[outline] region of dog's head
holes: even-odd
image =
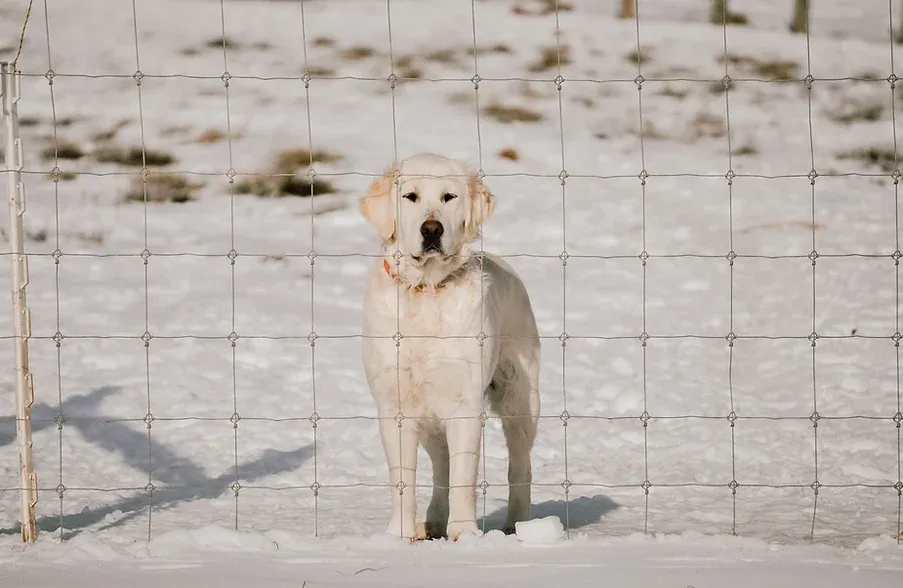
[[[373,182],[360,203],[362,214],[379,232],[385,249],[398,250],[403,256],[403,269],[419,270],[423,281],[435,283],[466,261],[470,254],[470,243],[479,236],[480,225],[491,215],[494,208],[494,197],[465,165],[459,161],[432,154],[420,154],[408,158]]]

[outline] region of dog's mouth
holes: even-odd
[[[427,262],[428,260],[436,258],[446,258],[440,246],[428,246],[422,251],[420,255],[412,255],[411,257],[416,264],[421,265]]]

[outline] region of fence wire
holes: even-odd
[[[314,507],[314,534],[320,534],[320,495],[334,489],[379,488],[404,494],[408,489],[403,471],[396,484],[321,483],[318,455],[318,430],[324,423],[396,421],[400,437],[410,416],[331,415],[320,412],[317,384],[317,344],[329,340],[416,339],[423,338],[402,333],[400,318],[396,335],[382,337],[331,333],[329,323],[316,317],[316,269],[318,259],[381,259],[381,253],[330,253],[317,251],[313,184],[311,190],[309,250],[280,253],[281,257],[310,260],[309,332],[280,336],[237,332],[235,266],[247,260],[269,258],[272,253],[239,250],[236,243],[235,183],[238,179],[283,176],[239,171],[234,166],[231,85],[235,80],[296,81],[304,87],[309,154],[307,177],[381,177],[381,170],[334,172],[315,170],[311,84],[337,80],[387,83],[391,102],[393,161],[399,162],[396,91],[399,82],[471,85],[474,91],[475,133],[479,179],[524,177],[560,181],[561,194],[561,251],[557,254],[514,253],[498,257],[561,261],[561,333],[538,336],[543,341],[561,343],[561,412],[539,415],[540,422],[560,422],[563,465],[560,482],[533,482],[533,487],[562,490],[565,504],[564,527],[570,533],[572,488],[641,490],[643,497],[643,531],[649,533],[652,488],[708,488],[728,491],[731,502],[730,533],[739,534],[737,507],[743,489],[809,489],[813,493],[808,539],[816,539],[820,491],[825,488],[867,488],[896,492],[896,536],[900,541],[903,517],[903,407],[900,385],[900,293],[899,166],[897,154],[895,72],[885,78],[854,76],[814,78],[809,25],[806,29],[806,75],[801,79],[784,80],[735,76],[731,72],[726,3],[722,4],[724,77],[718,79],[644,76],[643,58],[637,59],[635,79],[564,78],[562,67],[562,36],[558,0],[554,4],[556,48],[555,77],[485,77],[480,73],[476,0],[471,0],[473,76],[405,78],[396,74],[392,33],[393,1],[386,0],[387,42],[390,72],[387,78],[377,77],[311,74],[307,56],[310,40],[304,0],[300,2],[300,31],[304,74],[297,76],[264,76],[232,74],[229,67],[228,19],[224,0],[219,1],[223,73],[204,75],[146,73],[142,71],[138,1],[131,0],[135,71],[132,75],[57,73],[54,69],[48,1],[43,0],[46,41],[46,71],[20,71],[22,78],[46,78],[53,126],[53,252],[28,252],[31,258],[52,258],[54,266],[55,334],[30,336],[29,341],[52,341],[55,346],[56,378],[51,386],[46,376],[39,378],[38,399],[47,398],[55,387],[56,416],[31,421],[36,428],[57,427],[58,465],[55,483],[41,486],[40,491],[57,494],[59,539],[65,538],[66,494],[73,491],[138,492],[143,498],[148,539],[152,538],[156,497],[178,487],[223,489],[220,481],[181,485],[155,483],[154,424],[168,422],[227,422],[231,424],[233,469],[228,488],[234,496],[232,526],[241,529],[240,498],[243,490],[310,491]],[[55,85],[56,79],[133,79],[141,140],[143,193],[143,251],[99,253],[63,251],[61,232],[59,126]],[[221,80],[223,87],[228,155],[225,173],[172,170],[164,173],[204,177],[225,177],[229,184],[230,249],[223,253],[184,252],[166,253],[150,251],[147,180],[156,173],[148,170],[142,90],[145,80]],[[649,82],[723,83],[728,167],[724,174],[663,173],[647,170],[643,92]],[[819,171],[815,155],[812,92],[819,83],[849,81],[887,83],[890,89],[895,169],[889,173]],[[480,86],[485,82],[515,82],[550,84],[556,88],[561,170],[556,174],[522,172],[487,174],[484,170]],[[737,83],[802,84],[806,87],[808,139],[810,169],[804,173],[766,175],[735,172],[730,88]],[[639,159],[637,173],[600,175],[568,172],[563,98],[571,83],[634,85],[637,91]],[[95,340],[143,342],[146,414],[141,418],[104,418],[67,415],[62,376],[65,342]],[[60,293],[60,267],[70,259],[141,258],[144,270],[144,324],[122,333],[63,333]],[[230,333],[219,336],[184,333],[168,335],[151,333],[149,270],[156,258],[227,259],[230,265]],[[660,259],[724,260],[729,276],[729,331],[725,336],[700,333],[661,334],[647,323],[648,261]],[[228,341],[231,348],[231,416],[217,418],[200,414],[171,417],[154,415],[151,357],[156,342],[170,340]],[[708,178],[726,181],[728,240],[726,253],[656,253],[647,251],[647,186],[667,178]],[[880,259],[894,262],[895,295],[894,332],[889,335],[830,335],[817,333],[816,276],[820,259]],[[894,250],[883,253],[865,252],[819,253],[816,238],[819,179],[832,177],[891,178],[894,188]],[[727,346],[725,415],[655,413],[650,408],[647,390],[647,349],[657,341],[722,340]],[[817,358],[818,342],[834,340],[882,340],[895,345],[895,413],[828,415],[819,413]],[[781,335],[734,332],[735,272],[739,260],[808,259],[811,263],[811,334]],[[812,249],[810,253],[764,255],[735,252],[734,183],[747,179],[808,179]],[[811,344],[812,412],[792,415],[746,415],[735,411],[734,377],[737,343],[748,341],[807,341]],[[638,260],[642,273],[642,331],[637,335],[604,334],[582,335],[568,333],[568,262],[579,260]],[[609,416],[569,409],[567,376],[568,345],[581,341],[637,341],[642,351],[642,413],[634,416]],[[569,252],[568,213],[568,182],[579,179],[637,181],[642,210],[641,241],[637,255],[600,255]],[[257,340],[308,342],[310,350],[310,416],[255,417],[250,400],[240,396],[236,371],[243,344]],[[144,423],[147,446],[147,484],[121,487],[67,485],[64,431],[97,423]],[[730,432],[730,473],[725,483],[671,482],[650,476],[649,422],[724,421]],[[819,476],[819,425],[827,421],[869,421],[893,424],[896,430],[896,481],[888,484],[823,482]],[[743,482],[737,467],[735,431],[746,422],[811,422],[813,477],[808,483]],[[569,472],[568,425],[578,421],[637,422],[642,429],[643,479],[638,482],[601,483],[572,480]],[[309,423],[313,441],[311,482],[297,485],[272,485],[243,482],[240,464],[241,423]],[[486,413],[484,407],[481,458],[482,521],[487,520]],[[895,71],[893,0],[888,0],[888,27],[891,72]],[[643,54],[640,2],[635,3],[636,52]],[[76,175],[97,178],[136,175],[129,171],[98,172],[76,171]],[[20,172],[27,178],[47,175],[47,170],[27,167]],[[18,487],[2,487],[0,492],[18,492]],[[14,339],[13,335],[0,335],[2,342]],[[411,491],[432,485],[417,483]]]

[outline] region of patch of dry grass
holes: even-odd
[[[375,55],[375,51],[371,47],[363,46],[353,46],[343,50],[341,53],[341,57],[350,61],[360,61],[371,57]]]
[[[498,157],[512,161],[517,161],[520,159],[520,155],[517,149],[513,147],[505,147],[500,150],[497,154]]]
[[[312,41],[312,45],[315,47],[329,47],[333,46],[337,43],[333,38],[325,36],[317,36]]]
[[[690,129],[691,137],[695,139],[708,138],[718,138],[726,136],[727,132],[726,122],[724,117],[704,112],[696,115],[690,123]]]
[[[151,174],[146,177],[146,189],[145,181],[138,177],[133,178],[129,189],[123,198],[123,202],[145,202],[145,193],[147,202],[156,203],[183,203],[192,201],[196,199],[195,194],[204,184],[193,182],[184,174]]]
[[[336,70],[329,68],[325,67],[313,66],[307,66],[306,73],[313,77],[331,77],[336,75]]]
[[[85,154],[84,150],[77,144],[71,141],[65,140],[59,140],[56,145],[50,145],[42,150],[42,158],[46,161],[52,161],[58,158],[62,160],[77,160],[82,158]]]
[[[749,71],[755,76],[769,80],[782,81],[786,81],[800,79],[799,68],[799,64],[793,61],[777,59],[761,59],[754,57],[743,55],[728,55],[727,60],[728,64],[735,66],[739,69]],[[719,55],[718,60],[721,61],[724,57]]]
[[[213,128],[209,128],[200,133],[196,140],[199,143],[207,143],[207,144],[219,142],[226,138],[226,133],[221,130]]]
[[[235,184],[235,194],[251,194],[261,197],[279,197],[290,196],[309,197],[332,193],[337,191],[331,182],[315,178],[311,179],[304,176],[289,174],[291,175],[265,176],[253,176]]]
[[[571,48],[567,45],[561,45],[560,47],[556,46],[550,46],[541,48],[540,55],[536,61],[529,65],[528,69],[532,72],[541,72],[571,64]]]
[[[668,97],[675,98],[681,100],[685,98],[688,94],[688,90],[683,88],[679,89],[670,84],[666,84],[658,93],[658,95]]]
[[[542,16],[553,14],[557,11],[558,13],[574,11],[574,7],[571,3],[555,0],[539,0],[534,2],[534,7],[530,8],[521,3],[515,4],[512,8],[512,12],[519,15]]]
[[[844,160],[851,159],[865,163],[865,164],[879,167],[883,171],[889,173],[897,169],[899,157],[892,148],[876,147],[863,147],[838,154],[838,158]]]
[[[883,103],[876,102],[868,103],[850,103],[830,115],[834,121],[844,124],[851,124],[857,122],[872,122],[880,120],[884,112],[885,107]]]
[[[425,60],[434,62],[450,64],[457,61],[458,57],[454,50],[450,49],[441,49],[430,52],[423,56]]]
[[[647,47],[640,47],[640,49],[636,49],[631,51],[625,55],[625,59],[629,62],[635,65],[645,65],[651,61],[652,49]]]
[[[119,131],[130,123],[130,121],[126,119],[119,121],[116,125],[105,131],[99,131],[92,135],[92,140],[96,142],[104,142],[109,141],[115,138]]]
[[[738,148],[731,151],[733,155],[742,156],[749,156],[754,155],[760,153],[757,147],[751,143],[746,143]]]
[[[306,148],[293,148],[280,151],[274,160],[272,175],[255,175],[236,183],[234,189],[236,194],[251,194],[261,197],[278,197],[291,196],[308,197],[337,192],[335,186],[329,181],[297,173],[300,169],[306,169],[314,163],[332,164],[342,159],[341,155],[326,150],[316,149],[312,151]]]
[[[233,40],[227,37],[219,36],[206,41],[205,46],[212,49],[223,49],[223,48],[235,50],[240,48],[240,44]]]
[[[503,43],[499,43],[489,46],[477,47],[476,50],[471,46],[466,49],[467,55],[473,56],[475,52],[479,56],[489,54],[510,54],[514,52],[509,46]]]
[[[169,165],[175,162],[176,158],[172,155],[166,152],[150,149],[141,150],[143,148],[135,146],[126,148],[111,145],[99,148],[93,154],[94,158],[101,163],[115,163],[126,166],[164,166]]]
[[[503,123],[524,122],[528,123],[537,122],[543,118],[541,114],[522,106],[511,106],[502,104],[498,102],[492,102],[484,106],[483,111],[485,115],[498,121]]]
[[[313,149],[303,148],[291,148],[280,151],[277,155],[274,165],[274,169],[279,173],[289,173],[309,166],[313,163],[323,163],[325,164],[338,162],[342,159],[341,155],[322,149]]]

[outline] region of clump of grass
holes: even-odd
[[[335,41],[333,38],[324,36],[317,36],[312,41],[312,45],[316,47],[330,47],[335,45]]]
[[[799,79],[799,64],[790,60],[772,59],[768,59],[764,60],[749,56],[741,55],[728,55],[727,60],[728,64],[753,72],[756,76],[771,80],[785,81]],[[723,59],[723,56],[718,56],[719,60]]]
[[[884,109],[884,105],[880,103],[875,102],[867,104],[853,104],[839,112],[832,115],[832,119],[839,123],[848,124],[861,121],[868,122],[873,122],[881,119]]]
[[[48,146],[42,150],[42,156],[44,160],[51,161],[57,158],[65,160],[79,160],[86,154],[79,145],[73,142],[64,140],[59,140],[57,144]]]
[[[453,63],[458,60],[454,51],[450,49],[441,49],[425,54],[424,60],[442,63]]]
[[[855,75],[854,78],[858,81],[884,81],[885,79],[880,74],[870,70],[865,70]]]
[[[201,53],[201,51],[194,47],[185,47],[180,50],[180,55],[190,57],[195,56]]]
[[[375,52],[371,47],[363,46],[352,46],[342,51],[341,55],[345,60],[356,61],[366,59],[373,56]]]
[[[520,159],[520,155],[517,149],[513,147],[507,147],[501,149],[497,154],[500,158],[509,160],[513,161],[517,161]]]
[[[324,163],[322,164],[334,163],[342,159],[341,155],[326,150],[318,149],[310,150],[306,148],[291,148],[280,151],[277,155],[274,166],[277,173],[288,173],[293,172],[302,167],[306,168],[313,163]]]
[[[97,132],[92,136],[92,140],[96,142],[105,142],[114,139],[118,132],[120,130],[129,124],[129,120],[122,120],[108,130]]]
[[[21,117],[19,120],[19,126],[22,128],[33,127],[38,126],[41,122],[40,118],[34,117]]]
[[[401,79],[419,79],[423,77],[423,72],[415,64],[413,56],[409,55],[402,55],[395,59],[394,64],[397,73],[397,77]]]
[[[472,46],[467,48],[466,53],[472,56],[476,52],[477,55],[492,54],[510,54],[514,52],[509,46],[503,43],[499,43],[486,47],[477,47],[476,50]]]
[[[222,131],[218,129],[210,128],[205,130],[197,137],[196,141],[199,143],[215,143],[221,141],[226,138],[226,134]]]
[[[651,61],[651,56],[652,52],[651,48],[640,47],[640,49],[631,51],[625,55],[626,60],[635,65],[644,65]]]
[[[95,151],[94,156],[97,161],[101,163],[115,163],[126,166],[165,166],[174,163],[176,160],[174,156],[168,153],[151,149],[142,150],[142,147],[134,147],[124,148],[117,146],[105,146]]]
[[[496,102],[492,102],[483,107],[484,114],[502,123],[525,122],[539,122],[543,116],[536,112],[521,106],[509,106]]]
[[[133,178],[129,189],[123,198],[124,202],[144,202],[146,193],[147,202],[158,203],[183,203],[192,201],[196,199],[195,195],[196,191],[203,187],[203,184],[192,182],[185,174],[151,174],[146,177],[146,183],[139,177]]]
[[[299,148],[285,149],[278,153],[274,162],[272,175],[253,176],[235,184],[235,193],[240,194],[251,194],[261,197],[274,197],[292,196],[307,197],[336,192],[336,188],[331,182],[298,174],[299,169],[305,169],[313,163],[333,163],[341,160],[342,156],[326,150]]]
[[[759,152],[758,148],[754,145],[750,143],[747,143],[732,151],[732,155],[744,156],[748,156],[758,154]]]
[[[289,175],[267,176],[254,176],[243,181],[235,183],[235,194],[251,194],[261,197],[277,197],[290,196],[309,197],[336,192],[334,185],[328,181],[291,174]]]
[[[851,159],[863,162],[867,164],[876,166],[886,172],[891,172],[897,168],[897,162],[899,158],[892,148],[872,147],[863,147],[837,155],[841,159]]]
[[[571,50],[569,45],[563,45],[559,47],[545,47],[541,48],[539,58],[528,67],[529,71],[534,72],[541,72],[561,66],[567,65],[571,63]]]
[[[536,15],[543,16],[557,12],[566,12],[573,11],[574,7],[571,3],[557,0],[541,0],[538,6],[531,9],[519,3],[512,8],[512,13],[520,15]]]
[[[692,134],[694,138],[715,138],[724,137],[727,132],[726,122],[723,117],[707,113],[698,113],[691,122]]]
[[[725,24],[743,26],[748,25],[749,21],[746,14],[718,9],[716,8],[711,11],[710,16],[710,21],[712,24],[723,25]]]
[[[220,36],[211,39],[205,43],[205,46],[212,49],[221,49],[225,47],[227,49],[237,49],[241,46],[236,42],[228,37]]]
[[[662,96],[675,98],[681,100],[685,98],[688,94],[688,91],[685,89],[679,89],[667,83],[658,94]]]
[[[763,77],[770,79],[780,80],[784,81],[799,78],[799,72],[798,74],[799,65],[795,62],[787,60],[769,60],[760,62],[756,68],[757,73]]]
[[[336,71],[333,69],[325,67],[313,66],[308,66],[304,73],[306,73],[313,77],[330,77],[336,75]]]

